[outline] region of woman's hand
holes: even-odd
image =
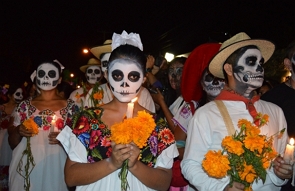
[[[159,89],[157,87],[156,91],[157,89],[157,93],[154,94],[153,92],[151,95],[154,102],[161,106],[164,102],[165,103],[164,97]]]
[[[290,179],[292,177],[293,173],[293,168],[291,164],[287,164],[283,159],[281,156],[278,156],[273,162],[274,174],[275,172],[276,176],[282,179]]]
[[[129,144],[115,144],[112,140],[111,144],[112,148],[112,153],[110,159],[109,159],[110,161],[116,169],[122,168],[121,167],[124,161],[130,157],[130,154],[131,148]]]
[[[32,137],[33,135],[33,133],[29,130],[27,130],[25,126],[22,124],[16,127],[18,129],[16,129],[18,134],[23,137]]]
[[[59,144],[60,142],[55,138],[58,136],[59,132],[50,132],[48,136],[49,142],[49,144]]]
[[[130,155],[128,163],[128,167],[131,168],[138,162],[138,158],[140,153],[140,149],[133,143],[131,143],[130,145],[129,143],[130,151],[129,153]]]

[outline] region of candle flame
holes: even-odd
[[[130,101],[132,102],[133,103],[139,98],[136,97]]]
[[[292,137],[290,140],[290,145],[294,145],[294,139]]]

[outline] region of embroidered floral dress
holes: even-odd
[[[68,153],[71,160],[78,162],[91,163],[105,159],[110,157],[112,150],[110,138],[111,132],[101,120],[101,116],[103,115],[103,109],[99,108],[89,108],[91,109],[84,110],[79,117],[73,119],[75,125],[73,130],[67,127],[57,137],[63,145],[65,149]],[[171,169],[173,162],[173,158],[177,156],[178,152],[175,143],[174,137],[170,130],[164,126],[164,123],[157,125],[148,140],[147,146],[141,149],[139,160],[146,165],[152,168],[159,166],[164,168]],[[79,186],[75,190],[121,190],[121,182],[118,176],[120,169],[119,169],[98,181],[89,185]],[[131,190],[138,190],[142,191],[147,190],[154,190],[147,187],[143,184],[134,176],[129,171],[127,178]]]
[[[8,143],[8,135],[7,130],[9,122],[11,115],[9,115],[5,112],[4,105],[0,106],[0,190],[3,191],[8,191],[8,180],[9,164],[11,160],[12,155],[12,151]]]
[[[52,130],[58,131],[62,130],[65,124],[71,124],[71,118],[75,110],[74,102],[71,100],[67,100],[67,106],[57,111],[52,111],[48,109],[41,111],[32,105],[31,104],[31,100],[26,100],[20,103],[13,115],[14,117],[14,126],[18,126],[25,120],[32,117],[39,127],[39,134],[30,138],[32,152],[36,165],[33,169],[30,175],[31,186],[30,191],[53,191],[51,190],[61,191],[68,190],[64,180],[64,169],[65,161],[67,156],[62,147],[58,144],[52,145],[49,144],[48,135]],[[10,189],[19,191],[24,190],[24,178],[18,173],[16,169],[21,158],[23,150],[25,149],[27,140],[23,137],[21,141],[13,151],[12,161],[11,162],[9,171],[10,175],[9,184]],[[23,163],[25,164],[25,159],[23,159]]]

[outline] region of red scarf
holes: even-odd
[[[218,100],[238,101],[242,101],[245,103],[246,107],[248,110],[250,114],[253,118],[255,124],[258,125],[259,125],[259,120],[256,120],[257,112],[254,106],[254,102],[258,101],[260,98],[260,96],[258,95],[253,96],[252,99],[248,99],[236,93],[234,90],[226,89],[226,86],[221,92],[215,99]]]

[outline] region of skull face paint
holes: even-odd
[[[20,88],[18,88],[13,95],[14,99],[16,103],[20,103],[22,101],[23,97],[23,90]]]
[[[202,76],[201,83],[204,90],[207,94],[208,100],[212,100],[217,96],[219,95],[225,84],[225,80],[220,78],[218,78],[214,76],[209,72],[208,73],[208,69],[205,69]]]
[[[111,53],[105,53],[101,59],[102,67],[101,67],[103,72],[105,72],[107,70],[108,64],[108,63],[110,56]]]
[[[58,84],[59,79],[60,77],[58,69],[53,65],[49,63],[43,63],[45,64],[41,64],[37,69],[37,74],[36,79],[37,85],[40,89],[45,90],[51,90],[55,88]]]
[[[183,64],[179,62],[176,62],[174,63],[169,67],[168,76],[170,84],[173,89],[178,90],[180,89],[181,79],[183,67],[184,66]]]
[[[118,59],[111,62],[108,71],[108,80],[110,85],[111,91],[112,91],[114,96],[121,102],[130,102],[138,94],[144,79],[142,68],[141,70],[138,65],[132,61],[130,60]]]
[[[95,83],[100,81],[102,75],[101,68],[98,66],[92,66],[88,67],[85,73],[86,78],[89,83],[91,84],[95,84]]]
[[[261,54],[261,52],[257,49],[253,48],[249,48],[242,54],[237,63],[234,64],[233,72],[235,80],[245,85],[248,89],[252,89],[253,90],[258,88],[261,87],[264,79],[264,70],[262,66],[263,63],[264,65],[264,59]]]

